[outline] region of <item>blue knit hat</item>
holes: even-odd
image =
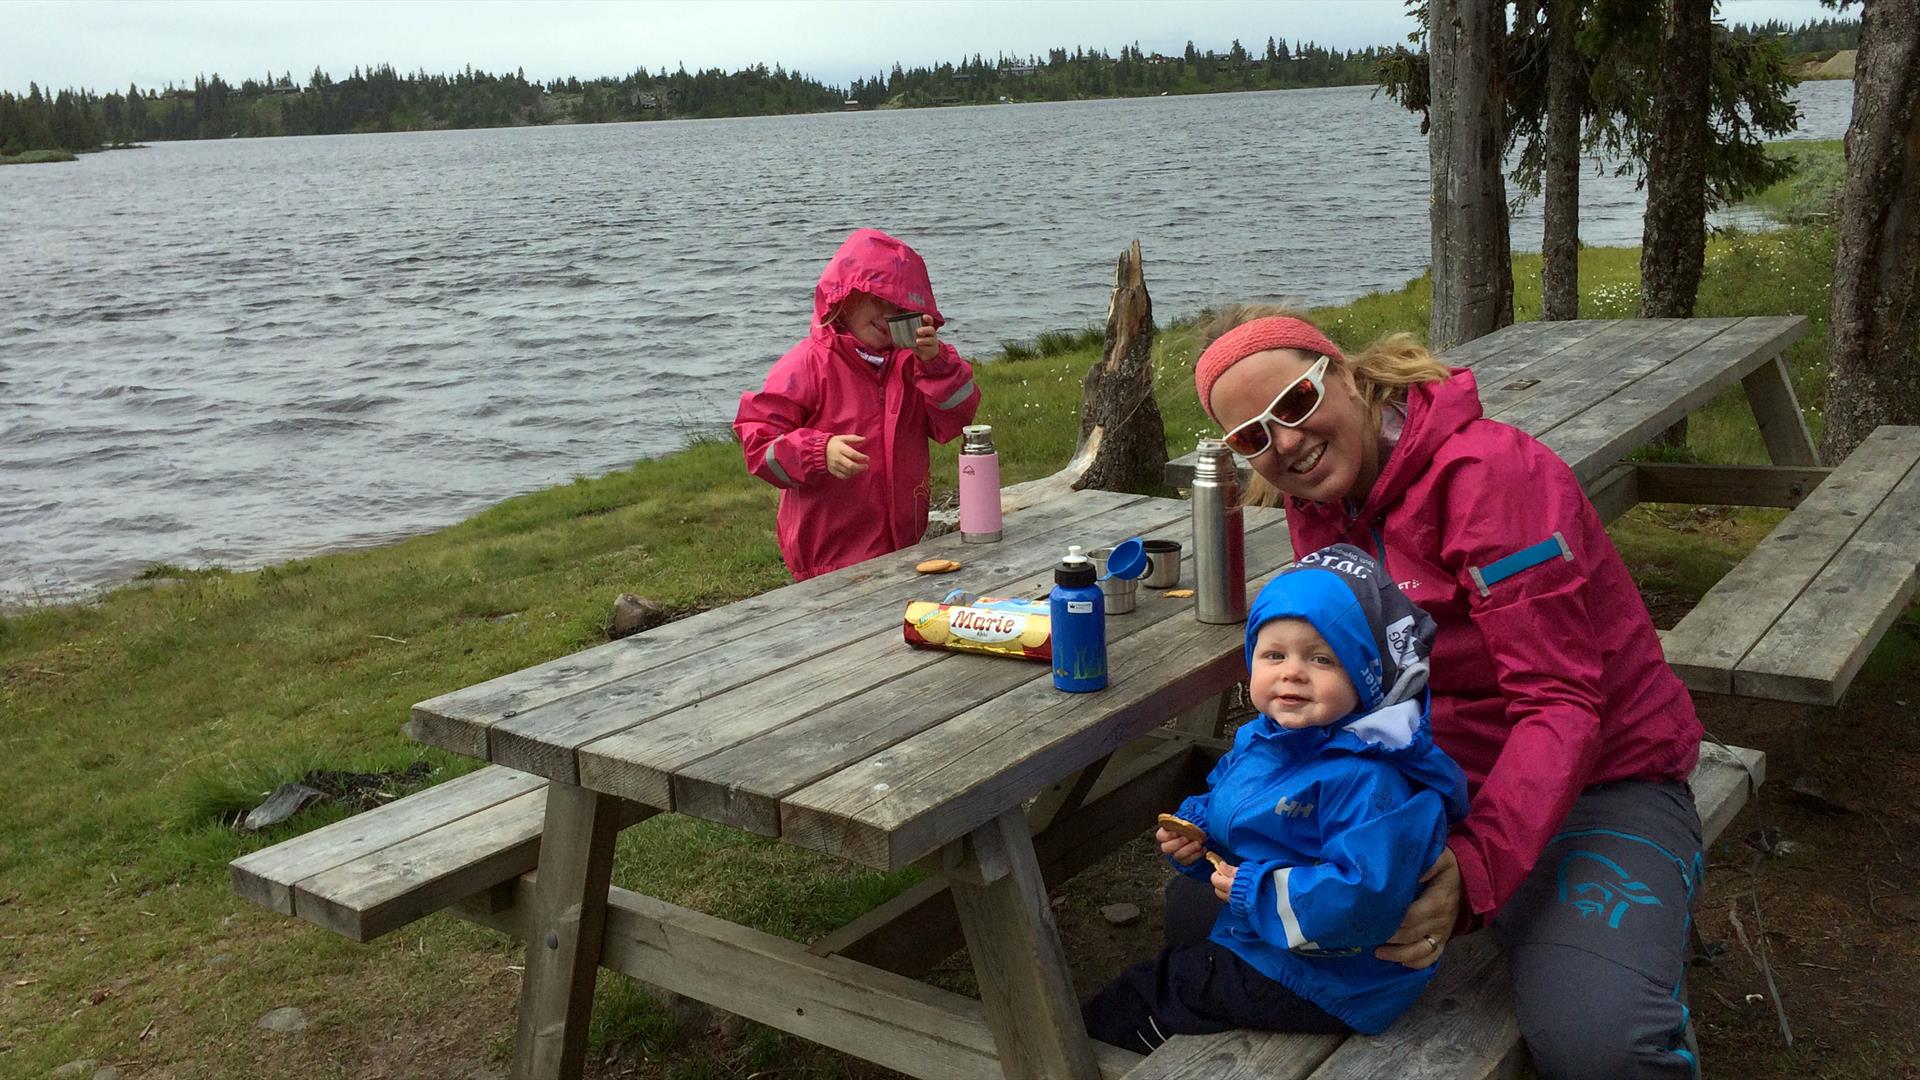
[[[1337,544],[1306,555],[1264,587],[1252,605],[1247,623],[1245,657],[1250,671],[1258,635],[1263,625],[1279,618],[1302,618],[1311,623],[1332,649],[1356,689],[1358,715],[1417,697],[1424,689],[1435,628],[1432,618],[1405,597],[1372,557],[1353,545]]]

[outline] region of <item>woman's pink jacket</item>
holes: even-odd
[[[1470,813],[1450,838],[1475,922],[1489,917],[1514,893],[1584,787],[1619,780],[1686,780],[1697,760],[1702,731],[1689,695],[1666,663],[1646,605],[1573,473],[1559,457],[1525,432],[1484,418],[1472,373],[1457,368],[1451,378],[1409,390],[1405,428],[1361,507],[1287,501],[1292,547],[1300,555],[1343,540],[1381,554],[1388,573],[1438,623],[1430,674],[1433,738],[1465,769],[1470,782]]]
[[[742,394],[734,425],[749,471],[781,490],[776,529],[783,559],[798,581],[917,543],[927,527],[930,491],[928,439],[951,442],[974,417],[980,401],[971,366],[944,342],[936,359],[926,362],[907,349],[890,349],[878,368],[858,355],[854,338],[826,323],[828,312],[854,290],[878,296],[906,310],[926,312],[941,326],[924,262],[909,246],[877,230],[860,230],[851,235],[831,259],[816,286],[812,332],[776,362],[759,391]],[[835,479],[826,468],[826,440],[841,433],[865,436],[857,449],[871,459],[868,470],[848,479]]]

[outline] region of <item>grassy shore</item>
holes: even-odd
[[[11,165],[69,162],[79,160],[72,151],[57,150],[38,150],[24,151],[15,155],[0,154],[0,166]]]
[[[610,475],[512,499],[456,526],[387,547],[300,560],[251,573],[157,567],[148,580],[87,603],[0,616],[0,944],[0,1076],[38,1076],[71,1059],[134,1063],[178,1076],[361,1075],[377,1070],[380,1039],[443,1039],[449,1076],[498,1063],[510,1037],[518,951],[496,936],[438,917],[366,948],[253,907],[229,894],[226,861],[341,815],[322,808],[258,837],[236,831],[233,820],[276,784],[316,767],[372,772],[428,760],[436,783],[479,764],[410,744],[399,732],[411,703],[600,643],[612,597],[632,591],[680,609],[707,608],[775,587],[787,580],[773,539],[774,490],[746,475],[732,440],[714,437]],[[704,823],[663,814],[623,835],[615,879],[630,887],[799,940],[818,935],[908,884],[910,874],[882,875]],[[1789,354],[1796,384],[1817,430],[1825,369],[1826,291],[1834,247],[1830,229],[1800,224],[1775,233],[1724,235],[1711,240],[1699,315],[1807,314],[1813,329]],[[1098,352],[1098,336],[1061,334],[979,366],[984,422],[994,425],[1007,483],[1054,472],[1072,451],[1081,377]],[[1676,531],[1671,510],[1640,508],[1613,529],[1618,544],[1652,586],[1696,597],[1777,520],[1778,512],[1737,512],[1714,531]],[[1178,323],[1159,334],[1155,355],[1170,456],[1186,452],[1207,429],[1190,386],[1196,331]],[[834,1074],[833,1058],[753,1028],[719,1048],[687,1052],[676,1076],[731,1075],[732,1066],[784,1063],[783,1076]],[[1421,282],[1314,313],[1337,341],[1355,346],[1383,332],[1426,327],[1430,287]],[[596,1038],[668,1053],[682,1034],[624,978],[603,974]],[[1636,311],[1637,250],[1582,251],[1583,317],[1627,317]],[[1691,451],[1702,461],[1766,460],[1737,388],[1695,417]],[[253,1029],[261,1013],[286,1004],[304,1009],[313,1025],[296,1045]],[[1539,258],[1515,259],[1519,318],[1537,318]],[[935,453],[935,484],[951,486],[954,447]]]

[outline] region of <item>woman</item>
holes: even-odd
[[[1224,316],[1194,373],[1200,402],[1263,481],[1283,496],[1296,555],[1346,541],[1376,554],[1403,591],[1438,623],[1430,675],[1433,735],[1469,774],[1471,804],[1398,931],[1376,954],[1417,969],[1436,962],[1452,934],[1491,924],[1506,944],[1520,1026],[1541,1076],[1550,1077],[1688,1077],[1698,1074],[1681,990],[1690,908],[1702,867],[1699,823],[1686,781],[1697,759],[1701,730],[1689,696],[1666,665],[1648,612],[1597,515],[1567,465],[1531,436],[1483,416],[1472,373],[1448,368],[1405,334],[1388,338],[1350,359],[1310,323],[1266,309],[1241,309]]]

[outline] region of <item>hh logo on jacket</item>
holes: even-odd
[[[1275,810],[1277,814],[1287,817],[1306,817],[1311,816],[1315,804],[1308,802],[1302,802],[1283,796],[1276,805]]]

